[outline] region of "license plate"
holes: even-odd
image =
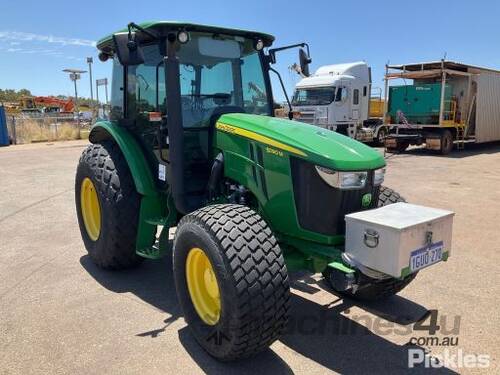
[[[439,240],[439,242],[434,243],[413,251],[410,256],[410,268],[411,272],[414,272],[438,262],[442,260],[443,242]]]

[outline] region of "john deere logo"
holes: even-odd
[[[371,203],[372,199],[372,195],[371,193],[367,193],[362,196],[362,206],[364,207],[368,207]]]

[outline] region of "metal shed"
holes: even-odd
[[[493,69],[454,61],[443,60],[397,65],[387,65],[385,78],[386,84],[386,104],[388,100],[388,81],[394,79],[410,79],[417,83],[440,83],[442,88],[441,95],[441,103],[438,124],[423,124],[422,127],[436,127],[452,126],[457,129],[455,142],[462,142],[466,140],[473,141],[480,143],[500,140],[500,71]],[[458,110],[460,116],[450,121],[449,111],[446,107],[444,96],[445,88],[447,83],[452,83],[455,90],[454,94],[460,93],[461,98]],[[387,117],[387,108],[384,109]],[[458,136],[463,132],[463,137]]]

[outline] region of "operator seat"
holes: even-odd
[[[215,131],[216,122],[223,114],[232,113],[245,113],[243,108],[236,106],[221,106],[215,108],[209,118],[209,126],[201,127],[184,128],[184,163],[185,193],[188,198],[190,208],[194,210],[203,206],[207,198],[207,188],[213,161],[213,158],[217,155],[211,155]]]

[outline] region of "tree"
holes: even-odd
[[[10,102],[14,102],[18,101],[24,96],[32,96],[31,92],[29,90],[25,89],[21,89],[17,91],[12,89],[6,89],[4,90],[0,89],[0,101]]]

